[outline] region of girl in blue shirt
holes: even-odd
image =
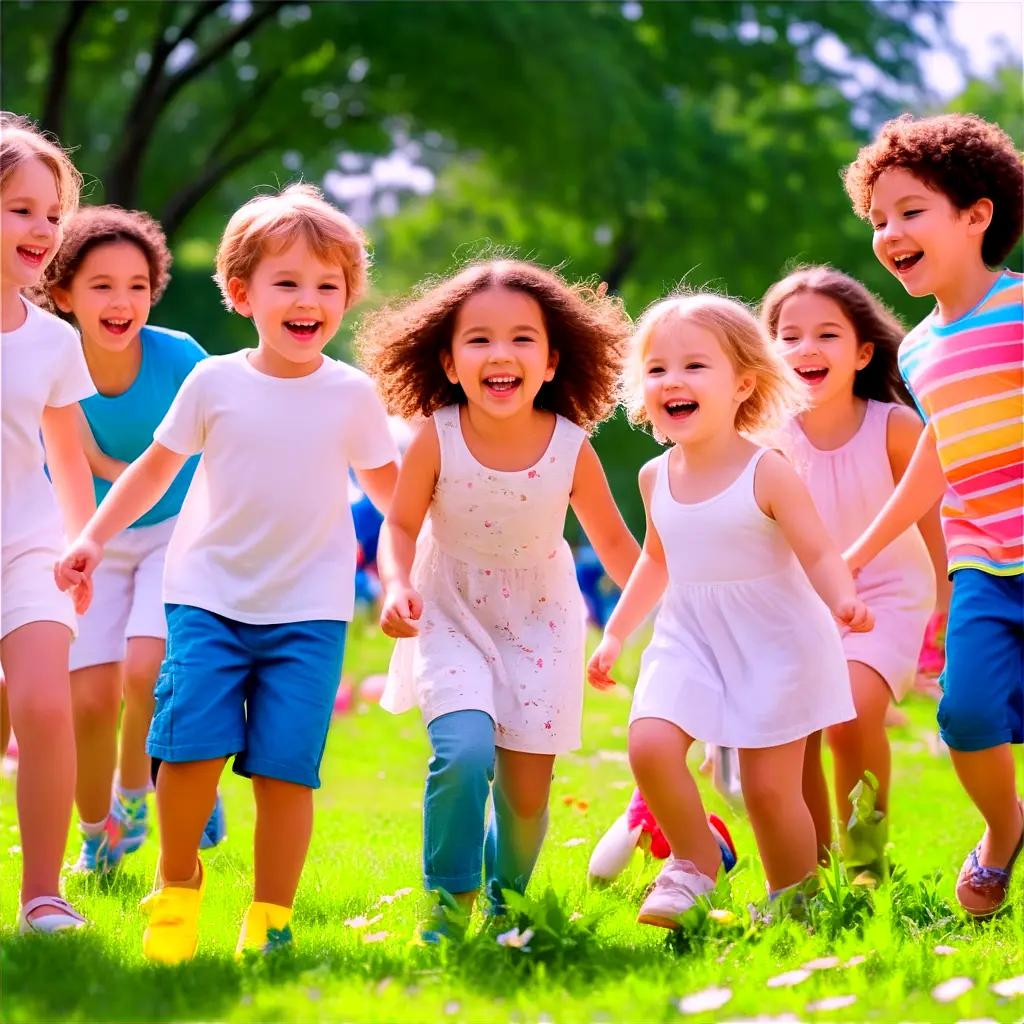
[[[162,587],[164,553],[198,458],[189,460],[159,503],[110,543],[105,563],[95,577],[95,595],[71,650],[70,665],[78,766],[76,797],[83,843],[76,870],[106,872],[143,843],[147,833],[147,799],[152,765],[144,747],[153,709],[153,691],[165,653],[166,627]],[[82,208],[68,224],[61,249],[45,275],[44,288],[54,310],[75,322],[81,333],[85,359],[98,393],[81,402],[83,440],[94,476],[95,496],[98,504],[125,467],[150,445],[154,432],[191,368],[207,355],[200,345],[186,333],[146,325],[149,313],[168,283],[171,258],[161,227],[147,214],[111,206]],[[223,837],[223,819],[218,802],[207,831],[207,846]],[[124,705],[119,746],[117,733],[122,700]]]

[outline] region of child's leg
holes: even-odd
[[[124,665],[124,709],[121,724],[120,752],[118,770],[120,786],[127,790],[143,790],[150,784],[151,760],[146,751],[146,741],[154,709],[154,690],[166,649],[165,641],[156,637],[136,636],[128,640],[127,655]]]
[[[1014,758],[1009,743],[982,750],[970,751],[950,749],[951,758],[959,780],[984,819],[987,827],[980,844],[978,858],[981,865],[1002,868],[1007,864],[1021,841],[1024,818],[1017,793]]]
[[[7,697],[6,686],[2,671],[0,671],[0,761],[5,756],[9,745],[11,732],[8,701]]]
[[[815,871],[817,866],[817,848],[813,818],[801,792],[805,746],[805,738],[775,747],[740,750],[741,779],[745,801],[770,889],[775,892],[800,882]]]
[[[429,767],[424,800],[424,876],[427,889],[443,888],[457,898],[467,909],[471,907],[481,880],[483,855],[485,806],[494,774],[495,755],[494,722],[484,711],[466,710],[440,716],[429,723],[428,732],[433,752]]]
[[[111,806],[111,790],[116,760],[118,715],[120,711],[122,683],[122,665],[115,662],[78,669],[70,674],[71,693],[77,754],[77,777],[75,797],[81,823],[99,828],[106,820]]]
[[[802,778],[802,788],[803,796],[813,819],[819,859],[822,863],[827,863],[830,854],[832,838],[832,826],[829,795],[821,759],[821,742],[822,734],[820,730],[807,737],[805,748]]]
[[[891,692],[881,675],[863,663],[852,661],[848,663],[856,719],[829,727],[828,738],[833,754],[838,819],[843,827],[848,822],[851,812],[849,793],[864,775],[865,770],[869,770],[879,779],[876,806],[879,811],[887,812],[891,770],[891,753],[885,726],[885,716],[891,700]]]
[[[214,800],[217,786],[226,758],[219,757],[213,759],[182,763],[162,762],[158,778],[156,795],[160,832],[160,861],[158,869],[158,885],[171,885],[183,887],[198,887],[197,863],[200,838]]]
[[[722,862],[722,851],[707,825],[705,813],[696,784],[686,764],[686,755],[694,740],[672,723],[662,719],[643,718],[634,721],[629,728],[629,755],[631,767],[642,794],[669,843],[675,858],[689,860],[703,874],[712,879],[716,877]]]
[[[252,779],[257,815],[255,831],[254,856],[255,884],[254,901],[291,908],[305,861],[312,833],[313,819],[313,791],[308,787],[277,779],[254,775]]]
[[[17,801],[23,860],[21,904],[40,896],[56,896],[59,892],[59,875],[70,822],[75,783],[75,745],[72,718],[68,661],[71,633],[66,625],[51,621],[30,623],[15,629],[0,641],[0,657],[5,675],[12,726],[18,737],[20,754],[17,782]],[[41,906],[31,917],[53,914],[53,907]]]
[[[485,875],[492,899],[500,906],[502,888],[524,892],[538,858],[548,824],[548,807],[554,755],[524,753],[499,748],[497,752],[497,767],[493,789],[493,808],[485,846]]]

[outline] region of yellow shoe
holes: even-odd
[[[179,886],[162,886],[141,901],[140,908],[150,919],[143,937],[143,954],[148,959],[169,964],[176,964],[193,958],[197,946],[199,910],[205,885],[205,876],[199,861],[200,886],[196,889]]]
[[[254,902],[247,908],[236,950],[236,957],[241,958],[249,951],[264,955],[292,943],[293,939],[290,924],[292,908],[264,902]]]

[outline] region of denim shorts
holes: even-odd
[[[1008,743],[1024,743],[1024,575],[998,576],[973,568],[960,568],[952,574],[953,587],[946,636],[946,664],[941,680],[943,693],[937,716],[943,740],[955,751],[977,751]]]
[[[155,708],[147,745],[149,754],[172,764],[234,756],[234,771],[242,776],[260,775],[318,789],[319,769],[341,674],[347,624],[341,621],[321,620],[258,625],[239,622],[194,606],[167,604],[168,629],[167,653],[155,691]]]

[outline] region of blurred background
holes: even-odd
[[[928,312],[874,262],[868,228],[851,214],[839,173],[884,120],[900,112],[972,111],[999,123],[1021,145],[1024,135],[1022,3],[889,0],[763,2],[330,2],[5,0],[0,9],[3,107],[34,117],[72,149],[88,183],[85,200],[146,209],[162,220],[175,252],[174,281],[151,321],[191,333],[212,353],[253,344],[248,322],[223,310],[210,276],[217,239],[229,215],[256,191],[302,178],[316,183],[367,228],[375,249],[374,302],[482,252],[507,251],[562,268],[569,277],[599,277],[620,293],[632,315],[683,280],[756,301],[780,274],[799,262],[828,262],[864,280],[911,325]],[[596,441],[618,498],[635,529],[643,522],[634,473],[657,446],[619,419],[603,427]],[[331,348],[343,358],[358,310]],[[1009,263],[1021,270],[1019,246]]]

